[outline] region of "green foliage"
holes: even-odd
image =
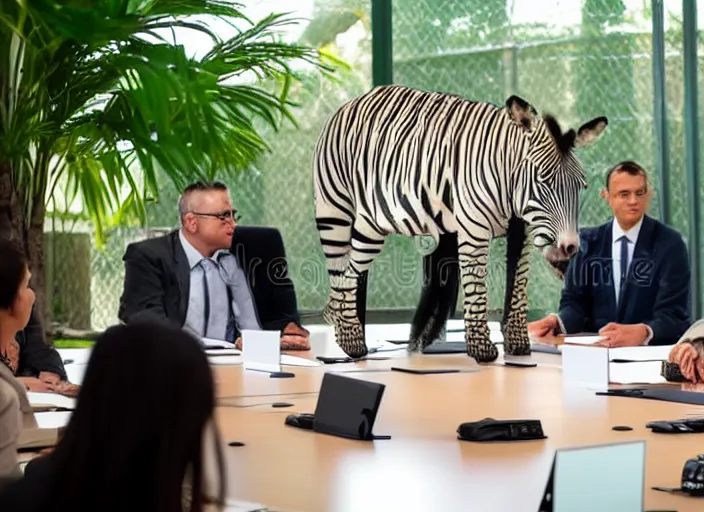
[[[195,179],[211,179],[219,175],[231,175],[248,168],[269,147],[255,123],[259,121],[276,132],[285,120],[295,123],[288,91],[298,77],[291,64],[300,61],[329,77],[337,63],[327,55],[305,45],[283,43],[276,32],[297,21],[284,14],[272,14],[255,23],[244,16],[240,5],[218,0],[31,0],[0,2],[0,162],[11,162],[15,190],[21,202],[26,223],[48,194],[61,189],[68,204],[79,195],[101,241],[104,227],[130,218],[145,219],[144,203],[159,194],[157,175],[162,171],[178,188]],[[190,56],[170,39],[176,29],[206,34],[214,45],[203,57]],[[222,40],[203,17],[211,16],[239,28],[231,39]]]

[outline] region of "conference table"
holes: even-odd
[[[373,354],[387,359],[315,366],[282,366],[282,370],[296,374],[294,378],[272,378],[264,372],[243,369],[243,364],[213,364],[218,400],[216,419],[223,439],[229,498],[261,503],[271,510],[308,512],[395,511],[538,511],[556,449],[642,440],[646,442],[645,510],[686,512],[704,509],[704,499],[651,490],[652,486],[679,487],[684,462],[703,451],[698,444],[699,436],[657,434],[644,426],[650,421],[704,415],[704,407],[658,401],[596,395],[593,388],[563,385],[560,354],[536,353],[520,359],[534,361],[538,366],[522,368],[504,365],[503,351],[495,363],[479,365],[465,354],[412,355],[401,349]],[[314,411],[324,372],[340,372],[347,376],[382,383],[386,386],[373,433],[392,436],[390,440],[356,441],[285,426],[286,415]],[[489,417],[497,419],[539,419],[547,439],[516,442],[480,443],[457,440],[458,425]],[[290,353],[314,361],[317,355],[340,352],[329,337],[306,352]],[[458,373],[419,375],[390,371],[391,366],[459,369]],[[376,326],[391,337],[407,334],[407,326]],[[611,428],[625,425],[633,429],[624,431]],[[279,402],[290,403],[289,407],[272,407]],[[239,441],[244,446],[228,446],[230,441]]]

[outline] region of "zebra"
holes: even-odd
[[[579,248],[578,223],[579,193],[587,187],[585,172],[572,150],[587,146],[599,139],[609,123],[607,117],[599,117],[565,133],[552,115],[539,116],[535,108],[519,96],[511,95],[502,106],[482,101],[469,100],[451,93],[426,91],[401,85],[378,86],[344,104],[327,119],[316,142],[313,167],[315,221],[327,266],[330,289],[322,317],[334,326],[337,345],[349,356],[357,359],[368,354],[364,333],[368,270],[390,234],[431,237],[437,247],[431,255],[424,257],[427,279],[413,320],[408,350],[419,352],[438,337],[457,298],[456,286],[462,285],[465,334],[468,355],[480,363],[493,362],[499,355],[488,330],[486,278],[491,239],[507,236],[508,260],[503,352],[509,355],[531,354],[526,322],[530,240],[561,277],[571,257]]]

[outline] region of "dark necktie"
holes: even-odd
[[[207,277],[206,264],[212,263],[220,273],[220,276],[224,281],[228,299],[228,319],[225,337],[226,341],[234,343],[239,333],[236,324],[236,319],[232,305],[232,293],[229,281],[223,277],[224,269],[220,269],[220,260],[223,254],[218,256],[218,263],[204,259],[199,263],[203,271],[203,276],[204,318],[203,336],[207,338],[210,310],[210,298]]]
[[[231,285],[231,280],[226,278],[226,273],[224,268],[222,267],[221,260],[228,253],[221,253],[218,257],[218,265],[226,288],[228,299],[228,319],[226,329],[226,341],[233,343],[235,342],[240,333],[238,328],[233,308],[233,299]]]
[[[621,291],[625,287],[628,265],[628,240],[625,235],[621,237],[620,274],[620,283],[619,296]]]

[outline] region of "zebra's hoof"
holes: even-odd
[[[494,344],[490,341],[482,341],[478,343],[469,341],[467,345],[467,355],[475,359],[477,363],[489,363],[495,361],[498,357],[498,350]]]
[[[407,347],[407,352],[410,353],[418,353],[422,352],[423,348],[423,344],[421,340],[419,339],[411,339],[408,344]]]
[[[528,356],[532,353],[530,344],[518,344],[504,343],[504,351],[505,355],[518,356]]]
[[[525,323],[520,327],[513,327],[509,324],[504,331],[504,351],[505,355],[518,356],[525,356],[531,354],[531,346]]]
[[[368,349],[365,342],[364,334],[361,323],[340,322],[335,326],[336,336],[336,342],[346,355],[353,358],[365,357],[368,353]]]

